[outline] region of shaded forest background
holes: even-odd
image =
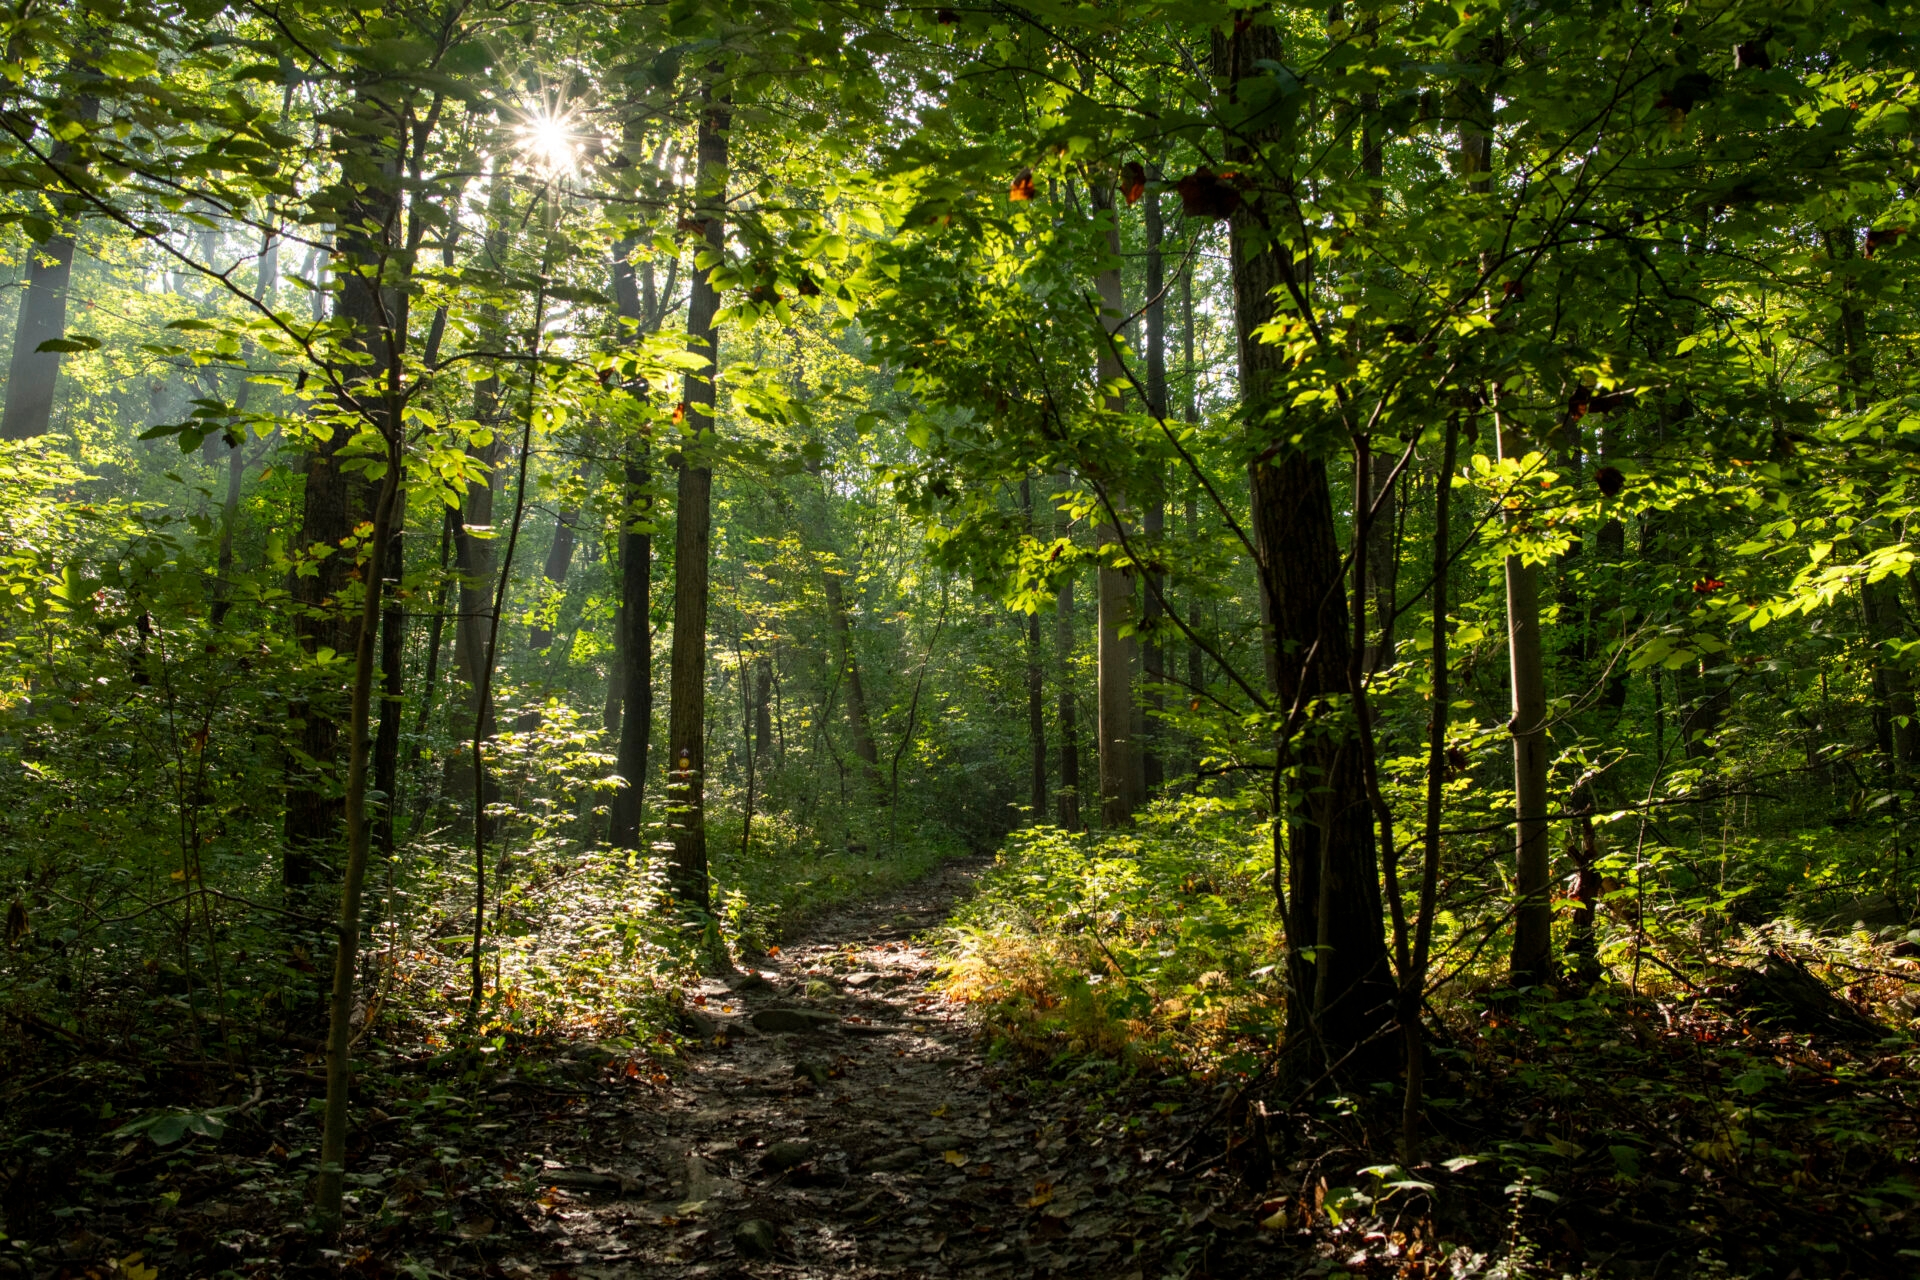
[[[1,1057],[0,1270],[81,1265],[89,1205],[239,1142],[314,1242],[388,1226],[351,1072],[411,1104],[572,1042],[603,1044],[633,1080],[667,1080],[685,1049],[687,983],[763,954],[829,905],[909,882],[946,859],[991,856],[981,891],[944,934],[948,996],[975,1005],[995,1055],[1043,1084],[1188,1090],[1197,1146],[1251,1231],[1291,1231],[1379,1266],[1580,1267],[1606,1238],[1719,1275],[1890,1274],[1913,1267],[1920,870],[1916,855],[1915,294],[1915,35],[1911,5],[1075,6],[252,4],[89,2],[0,13],[0,244],[12,293],[0,449],[0,737]],[[258,1120],[264,1062],[306,1073],[284,1123]],[[237,1268],[256,1245],[207,1227],[178,1254]]]

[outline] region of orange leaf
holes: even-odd
[[[1121,190],[1129,207],[1134,205],[1144,193],[1146,185],[1146,175],[1143,167],[1138,161],[1130,161],[1123,167],[1121,181]]]
[[[1031,168],[1022,170],[1012,182],[1009,192],[1009,200],[1015,202],[1030,202],[1036,198],[1036,190]]]

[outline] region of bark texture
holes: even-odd
[[[44,434],[49,428],[62,360],[61,353],[38,350],[44,343],[64,338],[72,264],[76,246],[72,229],[62,228],[34,246],[28,260],[27,285],[21,296],[7,383],[4,411],[0,413],[0,439],[21,440]],[[97,99],[85,95],[76,100],[73,118],[82,123],[92,123],[97,115]],[[71,157],[71,145],[57,140],[47,154],[56,169]],[[53,212],[64,217],[73,211],[58,208]]]
[[[704,814],[706,635],[709,597],[712,469],[704,457],[700,434],[712,431],[719,354],[716,318],[719,300],[709,270],[697,266],[693,273],[687,327],[690,349],[710,361],[707,370],[686,375],[683,394],[688,441],[677,460],[674,623],[671,658],[669,729],[669,822],[674,846],[672,875],[682,900],[704,911],[710,902]],[[696,180],[704,242],[695,251],[724,254],[729,105],[708,93],[697,131]]]
[[[1397,1055],[1379,1033],[1393,1020],[1395,991],[1388,967],[1377,859],[1360,735],[1336,702],[1346,691],[1351,650],[1348,602],[1325,462],[1290,442],[1282,353],[1254,335],[1275,316],[1289,281],[1291,247],[1277,243],[1260,206],[1245,204],[1231,219],[1235,321],[1244,413],[1255,461],[1250,468],[1251,518],[1269,624],[1269,674],[1280,712],[1302,709],[1298,731],[1280,749],[1293,770],[1283,845],[1276,829],[1276,887],[1284,885],[1292,995],[1289,1008],[1290,1071],[1383,1076]],[[1220,39],[1216,58],[1229,86],[1263,73],[1258,64],[1282,59],[1277,31],[1262,16]],[[1265,167],[1257,146],[1235,139],[1228,152],[1237,163]]]
[[[1136,623],[1133,573],[1109,563],[1120,551],[1120,531],[1111,519],[1119,517],[1124,495],[1110,480],[1107,489],[1114,511],[1097,527],[1096,538],[1104,550],[1096,574],[1097,638],[1097,732],[1102,822],[1108,828],[1128,825],[1141,802],[1144,783],[1136,731],[1133,672],[1138,663],[1138,637],[1122,632]],[[1112,188],[1097,183],[1092,190],[1094,205],[1108,217],[1108,252],[1113,263],[1095,278],[1102,310],[1101,323],[1110,333],[1117,332],[1125,315],[1120,280],[1118,222],[1112,218]],[[1096,370],[1102,384],[1110,384],[1123,377],[1119,361],[1106,344],[1101,346]],[[1108,395],[1105,407],[1117,413],[1121,407],[1120,396]]]

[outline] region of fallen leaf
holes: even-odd
[[[1053,1183],[1044,1180],[1034,1183],[1034,1193],[1026,1202],[1026,1208],[1037,1208],[1050,1202],[1053,1197]]]
[[[956,1167],[965,1165],[968,1159],[961,1151],[949,1149],[942,1154],[945,1162]]]

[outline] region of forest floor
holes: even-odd
[[[332,1277],[505,1280],[853,1280],[958,1277],[1520,1276],[1870,1276],[1914,1274],[1915,1060],[1899,1044],[1750,1026],[1709,992],[1519,1002],[1491,998],[1476,1027],[1437,1032],[1433,1150],[1413,1180],[1381,1159],[1383,1126],[1349,1101],[1272,1113],[1229,1080],[1209,1085],[1082,1056],[1034,1057],[936,984],[949,922],[987,868],[977,860],[947,863],[919,881],[832,908],[739,971],[681,987],[677,1029],[647,1042],[544,1036],[481,1054],[371,1041],[360,1050],[349,1146],[349,1215],[342,1239],[326,1247],[309,1223],[320,1057],[296,1044],[235,1059],[124,1050],[41,1035],[34,1070],[0,1087],[0,1276],[55,1280]]]
[[[801,937],[738,974],[689,991],[688,1021],[700,1042],[682,1073],[659,1093],[635,1087],[610,1067],[592,1089],[524,1116],[524,1143],[547,1167],[522,1199],[500,1205],[520,1226],[469,1225],[468,1257],[488,1274],[609,1280],[630,1276],[787,1277],[1157,1275],[1167,1253],[1204,1247],[1210,1196],[1190,1178],[1177,1187],[1162,1168],[1188,1126],[1172,1119],[1173,1104],[1130,1115],[1106,1109],[1099,1091],[1038,1083],[987,1061],[975,1027],[929,987],[938,959],[927,938],[971,885],[978,864],[957,862],[905,890],[833,911]]]

